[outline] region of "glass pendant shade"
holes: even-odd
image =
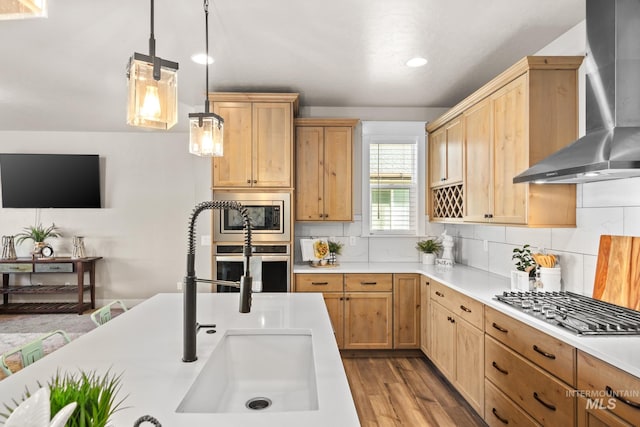
[[[0,3],[0,20],[21,19],[28,18],[47,17],[47,5],[46,0],[2,0]]]
[[[223,146],[224,120],[219,116],[213,113],[191,113],[189,117],[190,140],[189,147],[189,153],[200,156],[223,157]]]
[[[161,129],[169,129],[177,123],[178,98],[177,93],[177,72],[178,64],[155,57],[155,61],[160,61],[160,80],[155,80],[154,75],[154,66],[152,57],[135,53],[129,62],[128,77],[128,100],[127,123],[133,126]]]

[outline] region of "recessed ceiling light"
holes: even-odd
[[[406,62],[406,66],[411,67],[420,67],[426,65],[428,61],[424,58],[420,57],[415,57],[410,59]]]
[[[199,64],[203,65],[207,64],[211,64],[215,61],[214,60],[211,56],[207,56],[207,55],[203,53],[199,53],[191,56],[191,60],[196,63]]]

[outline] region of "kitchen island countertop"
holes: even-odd
[[[418,263],[386,262],[374,263],[343,263],[335,267],[319,268],[313,267],[307,264],[295,264],[293,273],[418,273],[438,281],[446,285],[520,321],[563,341],[630,374],[640,378],[640,359],[638,355],[640,348],[640,336],[579,336],[561,327],[552,325],[520,311],[495,299],[494,296],[510,289],[510,279],[506,277],[475,268],[457,264],[450,268],[446,268]]]
[[[27,386],[32,393],[37,387],[37,382],[46,383],[58,370],[70,372],[87,371],[122,373],[122,388],[118,396],[127,396],[122,409],[112,416],[111,426],[132,426],[139,417],[150,414],[165,426],[279,426],[359,426],[358,418],[323,299],[320,294],[254,294],[251,312],[244,315],[238,312],[238,294],[202,294],[198,295],[197,319],[202,324],[216,323],[217,334],[207,334],[203,329],[197,336],[197,362],[182,363],[182,294],[158,294],[41,359],[32,365],[0,381],[0,405],[21,398]],[[318,410],[290,412],[253,412],[208,414],[204,413],[177,413],[176,409],[226,331],[231,329],[303,329],[311,331],[317,386]]]

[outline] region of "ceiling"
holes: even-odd
[[[210,51],[216,62],[210,66],[209,91],[299,92],[302,106],[367,107],[450,107],[522,57],[533,54],[585,18],[585,0],[267,0],[210,0]],[[133,52],[148,53],[150,2],[146,0],[49,0],[49,18],[0,22],[0,130],[109,131],[148,131],[126,126],[126,63]],[[205,68],[190,61],[191,54],[205,51],[203,0],[155,0],[156,55],[179,63],[179,123],[172,131],[187,131],[187,113],[204,110]],[[403,64],[413,56],[425,56],[430,62],[422,68],[408,68]]]

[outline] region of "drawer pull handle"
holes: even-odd
[[[57,266],[52,266],[48,268],[51,270],[58,270],[61,268]]]
[[[547,358],[554,360],[556,359],[556,356],[554,354],[548,353],[540,349],[537,345],[533,345],[533,350]]]
[[[556,406],[546,402],[540,398],[537,392],[534,392],[533,395],[534,399],[536,400],[544,406],[549,409],[553,411],[556,411]]]
[[[624,403],[629,406],[630,406],[636,409],[640,409],[640,403],[638,403],[625,399],[618,395],[618,393],[614,392],[612,388],[607,385],[605,389],[608,395],[609,395]]]
[[[444,294],[440,293],[442,292],[436,291],[435,294],[440,297],[444,297]]]
[[[378,283],[376,282],[361,282],[361,285],[375,285]]]
[[[466,312],[471,314],[472,310],[468,308],[463,305],[460,305],[460,309],[461,309]]]
[[[324,285],[328,285],[328,282],[311,282],[312,285],[319,285],[317,286]]]
[[[501,332],[506,333],[508,333],[508,330],[500,326],[494,322],[492,323],[492,327],[496,329]]]
[[[493,360],[492,365],[493,367],[501,373],[505,375],[508,375],[509,373],[507,370],[500,368],[496,362],[494,361]]]
[[[503,418],[502,417],[498,415],[496,408],[492,408],[492,412],[495,417],[501,422],[506,425],[510,424],[509,423],[509,421],[507,419]]]

